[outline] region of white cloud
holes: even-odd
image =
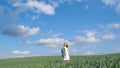
[[[97,47],[93,45],[89,45],[81,47],[83,49],[95,49]]]
[[[2,34],[16,37],[22,37],[32,35],[36,35],[39,31],[40,30],[37,26],[37,28],[32,28],[26,27],[23,25],[6,25],[8,26],[4,26],[2,32]]]
[[[24,51],[14,50],[13,49],[12,54],[17,55],[26,55],[30,53],[30,51]]]
[[[86,0],[57,0],[58,3],[67,3],[71,4],[75,2],[82,2]]]
[[[109,24],[108,26],[111,28],[120,28],[120,24],[118,23],[114,23],[116,24]]]
[[[99,28],[102,28],[100,29],[105,28],[105,25],[103,24],[98,24]]]
[[[75,49],[73,49],[72,48],[71,53],[76,54],[74,53],[79,53],[79,50]]]
[[[95,37],[96,33],[91,31],[86,31],[86,33],[85,37],[79,36],[77,36],[69,40],[66,40],[62,38],[53,37],[49,38],[41,38],[40,40],[34,41],[30,41],[28,40],[23,42],[24,44],[31,45],[31,44],[34,45],[41,45],[45,46],[56,47],[60,45],[60,46],[63,45],[64,42],[68,42],[69,45],[75,45],[81,43],[93,43],[100,42],[98,41],[100,40]],[[50,31],[50,33],[51,33],[51,32]]]
[[[89,51],[81,52],[80,50],[74,49],[69,52],[73,55],[96,55],[97,53],[98,52],[93,52]]]
[[[120,51],[120,48],[118,48],[118,51]]]
[[[35,41],[25,41],[24,44],[27,44],[40,45],[53,47],[56,47],[60,45],[60,46],[64,44],[63,43],[67,40],[65,40],[61,38],[46,38],[48,39],[43,38],[42,39]]]
[[[116,12],[120,13],[120,1],[116,8]]]
[[[70,55],[81,55],[82,51],[81,53],[80,50],[75,49],[71,49],[70,51]]]
[[[116,12],[119,13],[120,13],[120,0],[102,0],[103,3],[107,6],[113,7],[111,6],[113,6]]]
[[[116,37],[116,35],[112,33],[108,33],[104,35],[103,38],[104,39],[115,39]]]
[[[49,30],[47,34],[48,36],[52,36],[50,35],[54,33],[53,32],[52,30]]]
[[[49,30],[47,34],[48,36],[53,37],[57,37],[63,34],[61,33],[55,33],[51,30]]]
[[[46,2],[42,1],[33,0],[29,0],[25,3],[20,2],[16,2],[13,6],[15,7],[19,7],[19,8],[23,7],[27,9],[24,10],[28,9],[32,10],[38,13],[43,13],[49,15],[54,15],[55,13],[55,8],[57,7],[57,3],[55,1],[52,5],[50,4],[46,4]]]
[[[24,57],[26,57],[22,55],[18,57],[22,58]]]
[[[96,38],[96,33],[92,31],[86,31],[85,33],[87,34],[84,36],[77,36],[69,40],[65,40],[64,38],[59,38],[55,36],[56,37],[44,38],[39,39],[41,40],[31,41],[29,40],[23,41],[23,44],[32,45],[30,44],[35,45],[41,45],[45,46],[56,47],[60,45],[60,46],[63,45],[64,42],[68,42],[69,45],[75,45],[81,43],[95,43],[100,41],[100,39]],[[49,31],[50,36],[51,34],[52,32],[53,34],[53,31]]]
[[[59,3],[68,3],[70,4],[74,1],[72,0],[58,0]]]
[[[77,2],[81,2],[84,0],[24,0],[26,1],[22,0],[6,0],[4,1],[13,7],[6,6],[4,5],[5,6],[0,6],[0,11],[1,9],[0,13],[0,17],[3,18],[3,17],[8,18],[9,16],[10,20],[13,19],[15,20],[16,18],[16,20],[19,19],[19,15],[24,13],[25,12],[31,11],[29,12],[31,13],[30,16],[28,18],[34,21],[34,20],[39,18],[41,14],[54,15],[55,14],[55,10],[60,3],[61,6],[61,3],[72,3]],[[8,11],[10,12],[5,12],[5,13],[3,12],[7,10]],[[27,16],[26,12],[24,15],[25,16]]]
[[[92,31],[86,31],[86,36],[82,37],[84,36],[77,36],[70,40],[73,44],[78,43],[87,43],[85,42],[90,43],[100,42],[98,41],[100,40],[95,37],[96,33]]]
[[[51,51],[52,54],[59,55],[61,54],[61,51],[59,50],[55,50],[57,51]]]
[[[75,2],[82,2],[86,0],[49,0],[46,2],[53,3],[55,2],[61,4],[66,3],[71,4]]]
[[[87,51],[89,52],[84,52],[83,55],[96,55],[96,53],[95,52],[91,52]]]
[[[103,2],[103,4],[104,2],[106,6],[111,6],[115,5],[116,0],[102,0]]]

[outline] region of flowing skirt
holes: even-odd
[[[68,50],[66,50],[66,56],[64,56],[64,60],[70,60],[70,58]]]

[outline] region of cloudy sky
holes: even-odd
[[[119,53],[120,51],[120,0],[0,0],[0,58],[22,57],[31,56],[36,56],[57,55],[61,55],[60,50],[63,45],[64,42],[68,42],[71,55],[95,55],[102,54]]]

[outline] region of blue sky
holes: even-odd
[[[0,0],[0,58],[22,57],[32,56],[55,55],[61,55],[60,50],[63,45],[64,42],[68,42],[71,55],[95,55],[102,54],[119,53],[120,51],[120,42],[119,44],[120,36],[120,0]]]

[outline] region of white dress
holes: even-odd
[[[66,56],[64,56],[64,60],[70,60],[69,51],[70,50],[66,47],[63,48],[65,48],[65,52]]]

